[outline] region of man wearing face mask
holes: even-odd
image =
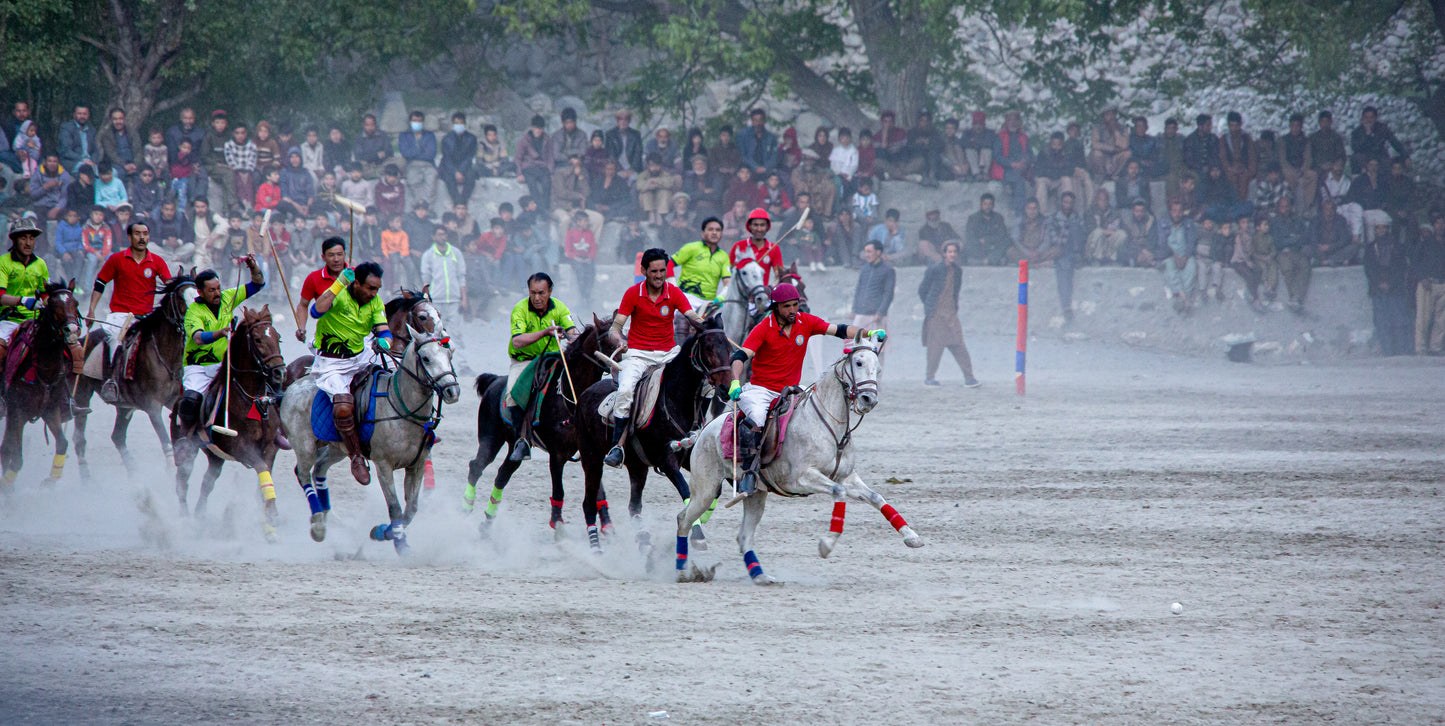
[[[398,151],[405,161],[405,175],[407,191],[415,194],[415,198],[430,201],[434,198],[437,173],[435,162],[438,152],[437,140],[432,132],[424,130],[424,114],[419,111],[413,111],[410,116],[409,129],[398,136]]]
[[[466,119],[464,114],[458,112],[453,114],[451,130],[441,141],[441,158],[436,172],[441,178],[454,205],[465,205],[472,195],[476,182],[474,163],[478,150],[478,139],[466,129]]]

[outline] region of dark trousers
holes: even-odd
[[[566,261],[572,269],[584,301],[591,303],[593,287],[595,279],[595,263],[591,260],[566,259]]]
[[[1074,267],[1071,260],[1062,257],[1054,261],[1059,302],[1066,317],[1072,317],[1072,299],[1074,283]]]
[[[1414,340],[1409,296],[1405,290],[1392,290],[1379,293],[1371,297],[1373,311],[1374,333],[1382,355],[1389,356],[1408,355],[1413,352]]]
[[[537,164],[523,169],[522,173],[530,193],[537,201],[541,209],[551,209],[551,171]]]
[[[446,189],[453,204],[466,204],[470,200],[476,185],[476,175],[469,170],[463,173],[463,181],[459,183],[455,177],[455,172],[447,172],[441,175]]]

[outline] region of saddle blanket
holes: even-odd
[[[314,396],[311,411],[311,425],[314,436],[319,440],[330,442],[341,442],[340,436],[335,427],[333,416],[333,405],[326,393],[318,390]],[[375,411],[377,398],[388,394],[378,394],[379,379],[384,370],[377,368],[371,372],[371,378],[369,388],[370,393],[363,404],[365,409],[358,431],[359,441],[370,442],[375,426]]]
[[[666,365],[657,365],[638,382],[634,397],[632,417],[635,429],[645,428],[650,421],[660,393],[662,376]],[[606,396],[598,405],[598,412],[604,421],[612,422],[615,405],[616,390]]]
[[[736,443],[734,437],[734,428],[732,418],[737,413],[729,412],[725,416],[719,438],[719,442],[724,460],[732,460],[735,456]],[[760,454],[772,454],[761,463],[770,463],[786,439],[787,430],[792,416],[796,411],[796,405],[788,411],[780,415],[776,420],[777,432],[776,443],[772,445],[772,450],[767,452],[760,452]]]

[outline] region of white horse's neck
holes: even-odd
[[[394,404],[398,409],[397,413],[405,415],[409,412],[417,416],[429,416],[432,411],[432,390],[417,379],[426,377],[426,372],[418,363],[419,358],[416,352],[416,343],[415,338],[405,349],[400,365],[403,370],[393,375],[395,389],[393,393],[398,399]],[[407,370],[416,376],[408,375]]]
[[[831,419],[830,426],[837,422],[846,421],[849,413],[849,403],[846,395],[845,384],[840,375],[839,365],[835,363],[813,385],[813,395],[820,409]]]

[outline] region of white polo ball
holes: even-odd
[[[1175,615],[1181,615],[1184,609],[1182,604],[1178,602],[1173,602],[1170,607],[1171,612]]]

